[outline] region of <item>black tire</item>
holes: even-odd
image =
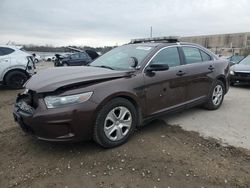
[[[225,93],[225,87],[222,81],[218,80],[217,79],[213,86],[209,94],[208,100],[207,101],[204,105],[205,108],[209,110],[215,110],[219,108],[223,102],[224,97]],[[214,90],[215,92],[216,87],[221,87],[222,89],[222,93],[220,101],[218,104],[215,104],[213,101],[213,99],[215,99],[214,95],[213,97]]]
[[[62,65],[63,66],[69,66],[68,63],[63,62]]]
[[[24,83],[28,80],[28,77],[24,72],[20,71],[12,71],[8,73],[7,74],[5,78],[5,83],[9,88],[14,89],[19,89],[23,88]]]
[[[129,101],[123,98],[115,98],[102,107],[97,114],[96,120],[94,126],[93,137],[94,141],[100,145],[105,148],[110,148],[115,147],[121,145],[127,141],[130,136],[134,131],[138,121],[137,120],[137,112],[135,106]],[[108,115],[112,110],[118,108],[119,110],[119,107],[124,107],[128,110],[129,110],[132,120],[132,122],[130,128],[125,136],[119,140],[114,141],[114,140],[109,139],[106,135],[104,130],[105,126],[105,121],[108,116]]]

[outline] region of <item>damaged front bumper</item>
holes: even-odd
[[[68,142],[74,141],[87,140],[92,137],[92,133],[93,113],[96,108],[96,104],[88,101],[83,104],[73,105],[66,107],[51,109],[47,109],[45,104],[42,98],[38,98],[34,97],[30,92],[25,94],[19,94],[15,103],[13,113],[14,119],[25,132],[33,135],[39,139],[49,141]]]

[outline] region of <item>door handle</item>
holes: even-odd
[[[212,71],[215,69],[212,65],[211,65],[207,68]]]
[[[186,73],[180,70],[181,71],[179,71],[175,74],[178,76],[182,76],[186,74]]]

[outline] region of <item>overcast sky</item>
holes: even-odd
[[[145,37],[149,37],[150,33],[150,26],[153,26],[153,36],[166,36],[171,35],[186,36],[250,31],[250,0],[150,0],[52,0],[0,0],[0,43],[6,43],[9,41],[25,44],[49,44],[58,46],[63,45],[83,45],[98,46],[122,44],[130,41],[131,38]]]

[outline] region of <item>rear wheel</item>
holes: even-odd
[[[136,126],[137,122],[137,115],[136,110],[133,104],[129,101],[123,98],[116,98],[111,101],[107,104],[98,112],[96,120],[94,127],[94,132],[93,137],[96,142],[102,146],[106,148],[109,148],[118,146],[126,142],[131,134],[132,134]]]
[[[28,76],[23,72],[19,71],[13,71],[11,72],[6,75],[5,82],[8,87],[14,89],[19,89],[23,88],[24,83],[28,80]]]
[[[223,101],[225,93],[225,87],[222,81],[218,80],[217,80],[214,85],[209,95],[209,97],[207,101],[204,106],[206,106],[204,107],[210,110],[214,110],[218,109],[221,105]]]
[[[66,63],[63,63],[62,66],[70,66]]]

